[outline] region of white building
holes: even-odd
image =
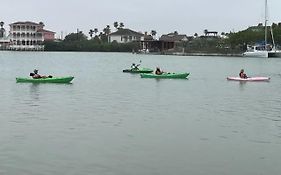
[[[17,22],[10,24],[10,32],[9,37],[11,42],[10,47],[11,50],[43,50],[44,48],[43,43],[44,39],[42,33],[38,31],[43,29],[44,25],[42,22],[38,23],[36,23],[27,21],[25,22]]]
[[[127,29],[119,28],[121,29],[117,29],[119,30],[110,34],[109,35],[109,42],[111,42],[115,41],[119,43],[126,43],[136,41],[140,41],[144,39],[144,34],[128,29]]]

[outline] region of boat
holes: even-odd
[[[47,78],[43,78],[35,79],[31,78],[17,77],[16,80],[17,83],[70,83],[74,78],[73,76],[70,76],[66,77],[57,77]]]
[[[268,77],[250,77],[246,78],[234,77],[227,77],[227,80],[238,81],[242,82],[243,80],[243,82],[248,81],[268,81],[271,79]]]
[[[272,49],[271,46],[267,44],[267,46],[263,45],[247,46],[247,51],[243,53],[243,56],[247,57],[251,57],[268,58],[272,58],[276,57],[280,58],[281,56],[281,51],[276,49],[275,50],[275,45]]]
[[[147,68],[139,68],[137,69],[127,69],[123,70],[123,72],[132,73],[152,73],[153,71],[153,69]]]
[[[265,23],[264,21],[265,27],[264,25],[265,29],[264,39],[265,39],[263,44],[257,44],[254,46],[247,46],[247,48],[246,52],[243,53],[243,56],[248,57],[258,57],[263,58],[280,57],[281,59],[281,50],[277,50],[275,44],[273,33],[272,26],[270,26],[271,37],[273,42],[272,45],[267,43],[268,26],[267,25],[268,20],[267,17],[267,0],[265,0]]]
[[[268,58],[268,51],[264,49],[260,50],[262,49],[258,49],[264,46],[255,45],[257,46],[247,46],[247,51],[243,53],[243,56],[248,57],[255,57],[264,58]]]
[[[140,74],[141,78],[153,78],[164,79],[162,78],[169,79],[186,79],[190,73],[172,73],[167,72],[163,73],[160,75],[148,73],[142,73]]]

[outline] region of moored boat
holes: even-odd
[[[246,78],[234,77],[227,77],[227,80],[238,81],[268,81],[271,79],[268,77],[250,77]]]
[[[167,72],[160,74],[160,75],[148,73],[142,73],[140,74],[141,78],[158,78],[161,79],[159,78],[163,79],[161,78],[172,79],[186,79],[190,73],[172,73]]]
[[[57,77],[47,78],[43,78],[35,79],[31,78],[17,77],[16,80],[17,83],[70,83],[74,78],[73,76],[70,76],[66,77]]]
[[[270,26],[270,30],[271,34],[272,44],[270,44],[266,41],[268,41],[267,36],[268,38],[268,25],[267,27],[268,17],[267,0],[265,0],[265,13],[264,32],[264,43],[253,46],[248,46],[246,52],[243,53],[243,56],[248,57],[257,57],[266,58],[270,58],[274,57],[281,58],[281,50],[277,50],[276,47],[274,39],[272,26]]]

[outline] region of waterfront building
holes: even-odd
[[[174,48],[178,45],[182,45],[182,43],[185,43],[191,40],[192,40],[193,37],[189,37],[185,34],[178,34],[175,30],[175,32],[167,34],[162,35],[159,39],[163,44],[163,46],[161,46],[165,49],[164,50],[176,49]]]
[[[41,23],[29,22],[31,21],[28,21],[24,22],[17,22],[10,24],[10,31],[9,35],[10,41],[10,49],[13,50],[44,50],[44,47],[43,42],[47,40],[53,40],[55,39],[54,34],[55,36],[55,32],[50,31],[44,29],[44,23],[40,22]]]
[[[172,42],[186,42],[190,40],[190,36],[189,38],[186,34],[179,34],[176,32],[172,32],[174,33],[165,34],[161,36],[159,40],[161,41]]]
[[[144,40],[144,34],[143,34],[139,32],[134,31],[130,29],[126,29],[120,28],[121,29],[117,29],[119,30],[110,34],[109,35],[109,42],[117,41],[115,42],[119,43],[128,43],[130,42]]]

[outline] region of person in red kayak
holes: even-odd
[[[244,68],[243,70],[242,68],[239,74],[239,77],[245,79],[249,78],[248,77],[244,72]]]

